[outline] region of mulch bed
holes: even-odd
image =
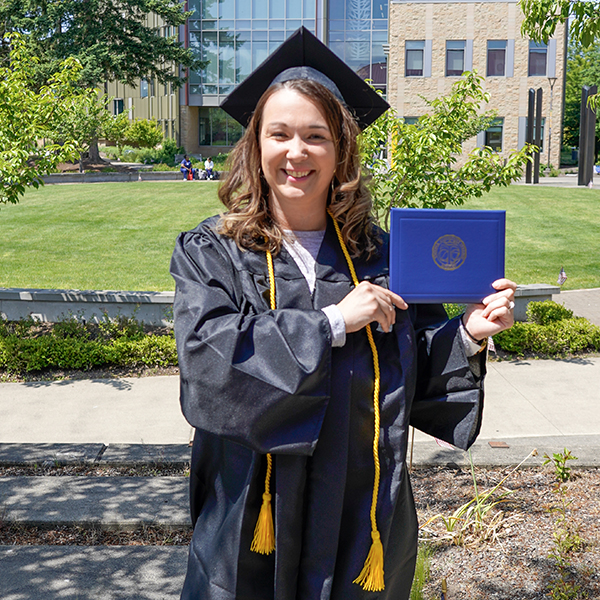
[[[466,546],[458,546],[442,539],[446,531],[440,518],[421,530],[421,535],[433,548],[430,580],[425,589],[424,599],[440,598],[442,578],[446,578],[448,586],[448,600],[540,600],[549,598],[549,586],[559,573],[555,559],[549,555],[555,550],[554,535],[558,497],[554,491],[556,482],[552,469],[523,468],[510,476],[501,489],[513,492],[497,509],[503,512],[502,519],[495,529],[496,539],[488,543],[466,538]],[[568,581],[580,588],[578,595],[556,597],[600,599],[600,469],[573,470],[574,479],[566,484],[569,499],[568,518],[583,542],[579,550],[569,555]],[[469,470],[441,468],[414,470],[411,477],[421,526],[436,514],[451,515],[453,511],[474,497],[473,479]],[[479,493],[494,487],[509,470],[476,468]]]

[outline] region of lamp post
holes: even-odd
[[[552,116],[553,94],[553,88],[557,80],[557,77],[548,77],[550,88],[550,95],[549,118],[549,124],[548,129],[549,133],[548,150],[548,165],[551,169],[551,159],[552,121]],[[560,167],[560,160],[559,165]]]

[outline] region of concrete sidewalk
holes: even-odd
[[[24,444],[102,444],[112,448],[117,444],[172,444],[186,446],[190,441],[192,430],[181,415],[178,398],[178,376],[166,377],[0,384],[0,442]],[[571,359],[489,362],[486,383],[486,396],[483,423],[478,444],[486,444],[490,440],[516,440],[522,438],[549,438],[562,447],[561,439],[589,441],[594,436],[600,436],[600,356],[589,356]],[[414,440],[420,444],[429,444],[437,453],[440,449],[431,438],[418,432]]]

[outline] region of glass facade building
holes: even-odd
[[[206,63],[203,69],[189,73],[186,104],[198,111],[198,146],[232,146],[241,135],[241,128],[223,113],[218,107],[221,101],[301,25],[322,39],[330,48],[362,77],[373,81],[374,85],[385,93],[386,81],[386,58],[384,52],[388,34],[388,0],[329,0],[326,10],[321,0],[188,0],[187,9],[192,12],[186,27],[186,44],[193,49],[198,59]],[[323,28],[317,32],[317,22],[325,23]]]
[[[385,95],[387,66],[384,48],[388,41],[388,0],[330,0],[328,4],[327,27],[327,44],[332,50],[364,79],[370,79],[376,88],[381,89]]]

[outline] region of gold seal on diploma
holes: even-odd
[[[432,248],[432,257],[436,265],[441,269],[447,271],[452,271],[461,267],[465,262],[467,255],[467,249],[465,244],[462,239],[454,235],[444,235],[437,239]]]

